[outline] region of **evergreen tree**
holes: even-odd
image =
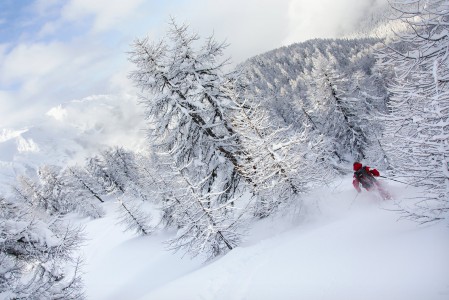
[[[106,195],[116,193],[125,193],[125,187],[121,186],[119,182],[116,182],[109,172],[100,156],[96,155],[87,159],[85,168],[89,175],[94,178],[99,188],[99,194]]]
[[[71,204],[65,196],[63,183],[58,176],[61,168],[54,166],[49,166],[45,165],[38,169],[36,179],[24,176],[19,176],[17,185],[13,187],[15,193],[19,200],[26,202],[27,204],[37,208],[45,210],[49,214],[64,214],[72,210]]]
[[[130,75],[136,85],[149,95],[142,99],[146,107],[146,116],[149,122],[149,138],[157,151],[169,154],[178,168],[182,167],[190,179],[198,182],[206,179],[201,185],[204,193],[215,193],[218,202],[225,203],[234,197],[233,193],[239,185],[242,176],[238,173],[240,164],[237,154],[240,150],[240,143],[227,115],[232,108],[232,102],[223,88],[230,84],[228,77],[223,71],[226,61],[218,62],[225,46],[209,38],[201,48],[197,49],[195,43],[200,37],[189,33],[187,26],[179,26],[172,20],[168,34],[169,42],[151,43],[146,39],[135,41],[130,57],[137,69]]]
[[[309,97],[313,106],[311,114],[314,121],[319,131],[329,138],[329,147],[340,161],[348,161],[361,160],[365,158],[365,150],[367,146],[368,139],[361,126],[361,110],[356,108],[362,103],[359,99],[347,97],[345,89],[345,80],[342,73],[338,72],[334,62],[321,56],[314,61],[314,66],[310,76],[313,81],[313,88],[310,90]],[[344,156],[350,154],[349,158]]]
[[[142,203],[140,203],[134,199],[129,199],[125,202],[122,197],[118,202],[119,223],[125,226],[125,231],[134,231],[140,235],[146,235],[150,234],[153,230],[150,224],[151,220],[150,213],[145,211]]]
[[[95,198],[92,200],[102,203],[106,202],[102,197],[102,192],[103,190],[101,186],[99,186],[98,181],[93,178],[85,168],[77,166],[70,166],[65,171],[66,180],[70,182],[74,187],[74,188],[84,192],[86,198]]]
[[[145,194],[144,194],[139,185],[140,181],[140,174],[138,166],[136,162],[135,155],[131,151],[127,151],[121,147],[114,147],[112,148],[101,152],[101,160],[103,171],[108,174],[108,176],[113,183],[121,193],[126,193],[142,199],[142,200],[146,200]]]
[[[118,209],[119,213],[120,223],[125,225],[125,230],[134,230],[139,234],[145,235],[150,234],[152,230],[149,224],[151,219],[150,214],[143,209],[144,203],[142,202],[148,199],[142,188],[140,175],[141,173],[137,164],[134,154],[119,147],[116,147],[103,151],[100,156],[88,159],[87,168],[91,176],[95,178],[102,187],[105,194],[109,194],[117,196]]]
[[[306,193],[313,184],[326,179],[328,170],[323,160],[319,159],[323,154],[322,143],[312,143],[311,139],[307,140],[308,135],[307,128],[300,134],[295,133],[287,128],[273,128],[268,113],[259,107],[251,107],[247,101],[236,105],[239,109],[233,119],[234,126],[240,135],[240,139],[245,150],[242,155],[242,161],[246,161],[241,171],[253,185],[253,190],[256,195],[256,201],[253,206],[254,214],[258,217],[266,217],[277,211],[281,207],[285,207],[292,204],[300,205],[300,196]]]
[[[389,166],[379,140],[382,130],[382,123],[375,120],[377,115],[386,111],[386,103],[388,96],[383,78],[384,74],[379,72],[380,68],[375,65],[374,49],[381,45],[379,39],[356,39],[324,40],[318,39],[277,49],[250,59],[238,67],[242,74],[242,80],[246,85],[242,92],[243,98],[254,99],[269,113],[271,124],[280,127],[288,127],[290,131],[300,135],[307,127],[309,140],[318,140],[324,136],[326,145],[323,157],[338,170],[348,172],[337,161],[349,161],[363,158],[378,165]]]
[[[389,84],[389,89],[392,94],[389,105],[390,115],[385,119],[387,127],[386,142],[392,163],[398,173],[410,178],[413,185],[425,188],[422,200],[415,209],[405,208],[406,215],[422,222],[428,222],[446,217],[449,209],[449,68],[448,60],[449,34],[449,4],[445,1],[432,0],[424,1],[417,1],[404,0],[395,2],[393,7],[400,15],[400,19],[406,23],[409,30],[399,36],[398,40],[380,52],[379,56],[385,67],[393,66],[396,74]]]
[[[235,199],[230,199],[225,203],[218,203],[213,200],[217,198],[217,193],[226,193],[226,191],[205,193],[204,185],[208,183],[208,177],[198,183],[194,183],[188,176],[184,169],[179,169],[170,164],[171,172],[165,173],[165,180],[171,184],[171,189],[167,189],[164,194],[163,211],[169,213],[170,221],[178,227],[177,236],[167,241],[169,249],[186,251],[192,257],[202,254],[209,259],[225,253],[231,250],[240,243],[242,230],[241,223],[239,218],[233,218],[228,215],[236,209],[233,203]]]
[[[81,280],[79,274],[79,260],[74,259],[73,254],[83,240],[79,229],[69,227],[56,218],[47,218],[45,213],[35,208],[31,209],[25,205],[11,200],[0,198],[0,298],[5,299],[83,299]],[[74,268],[72,274],[65,268],[68,263],[74,263]]]
[[[105,213],[101,205],[104,201],[98,191],[97,184],[85,170],[79,167],[69,167],[59,174],[64,185],[64,189],[66,196],[72,204],[75,211],[84,216],[95,218],[103,217]]]

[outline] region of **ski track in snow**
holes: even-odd
[[[109,203],[107,218],[86,222],[86,230],[89,240],[83,250],[85,262],[85,281],[88,299],[96,299],[217,300],[313,299],[378,300],[449,300],[449,228],[445,222],[424,226],[405,220],[398,221],[399,216],[393,211],[395,202],[417,192],[402,185],[390,185],[389,189],[397,200],[383,201],[375,194],[364,192],[357,196],[352,188],[350,176],[332,186],[319,189],[305,198],[307,209],[302,217],[283,216],[263,220],[254,226],[243,244],[226,255],[207,263],[197,259],[191,259],[164,250],[163,241],[171,237],[168,233],[145,237],[136,237],[131,233],[123,233],[114,218],[113,203]]]

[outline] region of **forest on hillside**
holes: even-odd
[[[164,41],[152,41],[147,38],[137,39],[130,49],[129,60],[134,68],[129,76],[141,91],[141,106],[147,121],[147,152],[137,152],[119,147],[107,149],[87,159],[83,165],[43,165],[31,176],[24,174],[18,178],[12,192],[0,197],[0,296],[9,299],[83,299],[82,278],[78,268],[80,261],[74,254],[83,240],[82,229],[65,222],[64,216],[72,212],[88,218],[102,218],[105,213],[101,203],[116,200],[124,229],[147,236],[157,231],[176,230],[177,234],[166,242],[168,249],[210,260],[239,246],[249,224],[287,210],[300,210],[304,194],[335,177],[353,171],[346,167],[356,160],[376,166],[424,191],[416,205],[399,207],[401,216],[424,223],[448,219],[449,206],[449,2],[440,0],[422,1],[404,0],[392,5],[395,16],[408,26],[391,41],[373,38],[343,39],[317,39],[280,48],[251,58],[229,71],[223,54],[226,44],[211,37],[204,39],[193,33],[189,27],[172,20]]]

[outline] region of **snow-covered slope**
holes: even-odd
[[[114,218],[114,202],[108,203],[110,212],[106,218],[85,223],[89,239],[82,251],[85,258],[85,281],[88,299],[154,299],[161,300],[252,299],[256,300],[275,299],[331,299],[438,300],[449,299],[449,229],[446,223],[421,226],[406,220],[398,220],[395,203],[416,194],[416,190],[400,184],[392,185],[385,181],[396,200],[383,201],[376,195],[365,192],[359,195],[352,189],[350,175],[307,196],[305,209],[299,215],[295,212],[278,218],[261,221],[252,228],[247,237],[246,242],[223,257],[207,263],[165,251],[162,243],[171,234],[151,236],[142,238],[122,233]]]

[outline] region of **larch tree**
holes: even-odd
[[[135,156],[131,151],[127,151],[120,147],[115,147],[102,152],[101,156],[104,170],[108,172],[110,177],[120,189],[118,197],[118,208],[120,223],[124,225],[126,230],[134,231],[138,234],[143,235],[149,235],[152,231],[152,227],[150,226],[151,216],[144,208],[144,203],[147,199],[146,195],[140,185],[140,173]]]
[[[105,212],[101,205],[104,201],[101,194],[99,193],[97,184],[83,168],[75,166],[68,167],[59,174],[60,178],[63,183],[66,196],[72,204],[74,210],[84,216],[90,217],[95,219],[104,216]]]
[[[43,165],[37,171],[37,175],[35,179],[30,178],[32,177],[19,176],[17,185],[13,187],[13,191],[18,201],[24,202],[34,207],[45,210],[49,215],[61,215],[73,212],[81,213],[81,215],[96,218],[101,217],[104,213],[98,202],[99,197],[94,198],[94,186],[88,187],[85,175],[88,173],[82,174],[79,169],[72,168],[62,169],[61,167],[49,165]]]
[[[224,203],[214,201],[220,192],[204,192],[204,185],[208,183],[209,178],[194,182],[189,177],[184,168],[178,168],[173,164],[168,164],[164,177],[165,183],[169,182],[170,186],[164,185],[163,196],[164,200],[162,210],[166,213],[164,217],[179,229],[176,236],[167,241],[168,248],[174,250],[180,250],[184,251],[193,257],[199,255],[203,255],[209,259],[225,253],[231,250],[239,244],[241,240],[242,228],[241,219],[234,217],[234,210],[240,210],[235,207],[233,198]]]
[[[251,182],[256,200],[252,207],[253,213],[256,217],[263,218],[291,205],[301,206],[301,196],[307,192],[310,186],[319,181],[325,180],[327,171],[324,161],[319,159],[323,153],[323,143],[308,136],[309,128],[305,126],[301,132],[292,131],[287,127],[279,127],[273,126],[268,112],[250,101],[244,101],[240,103],[236,100],[236,106],[238,110],[233,117],[233,123],[240,136],[244,150],[241,156],[241,160],[246,162],[241,168],[241,172]]]
[[[448,168],[449,158],[449,5],[448,1],[432,0],[404,0],[391,2],[393,7],[399,15],[400,19],[408,26],[408,30],[400,34],[396,42],[391,44],[378,54],[384,66],[394,68],[395,76],[389,84],[389,89],[392,94],[389,106],[390,114],[386,119],[387,130],[386,141],[391,161],[398,175],[407,176],[413,185],[423,187],[424,192],[416,208],[404,208],[405,215],[423,223],[439,219],[446,218],[449,210],[449,172]]]
[[[73,210],[72,202],[68,201],[66,196],[63,182],[60,180],[59,175],[61,169],[60,167],[44,165],[38,168],[36,177],[34,178],[23,176],[18,176],[18,184],[13,187],[16,196],[19,201],[22,201],[34,207],[45,210],[48,214],[53,215],[64,214]]]
[[[314,61],[313,70],[309,73],[313,88],[309,92],[309,96],[311,104],[311,108],[309,113],[315,125],[320,132],[328,138],[329,143],[328,147],[340,161],[362,160],[365,156],[365,150],[367,143],[367,138],[361,126],[360,116],[356,112],[356,108],[362,102],[355,98],[346,96],[345,85],[345,80],[342,72],[337,71],[336,62],[332,59],[319,56]],[[351,157],[344,157],[349,154]]]
[[[10,199],[0,198],[0,298],[5,299],[84,299],[80,274],[80,261],[74,257],[74,253],[79,247],[82,241],[82,237],[80,229],[68,227],[59,218],[49,217],[40,209]],[[67,268],[68,264],[73,264],[72,271]]]
[[[120,192],[132,195],[136,198],[141,198],[142,200],[146,200],[145,195],[139,186],[140,178],[139,179],[140,174],[134,153],[130,151],[128,151],[121,147],[114,147],[101,152],[101,161],[103,170],[108,173],[110,180],[112,180],[119,190]]]
[[[233,75],[224,71],[227,61],[221,59],[226,45],[215,41],[212,37],[208,38],[202,46],[197,45],[199,38],[196,34],[192,34],[186,25],[179,26],[172,20],[166,41],[151,44],[148,39],[137,40],[134,44],[130,56],[130,61],[135,64],[136,69],[129,76],[143,92],[142,101],[146,108],[145,114],[149,124],[148,137],[151,143],[151,149],[166,165],[158,173],[163,174],[168,167],[168,172],[176,174],[156,181],[166,187],[159,187],[163,201],[164,223],[177,226],[179,235],[169,243],[171,248],[184,250],[192,255],[197,255],[201,252],[207,253],[210,258],[232,249],[238,243],[237,224],[242,212],[236,213],[236,202],[247,187],[247,179],[241,173],[240,163],[241,142],[230,120],[230,116],[235,108],[229,92],[232,93]]]
[[[140,172],[133,153],[120,147],[116,147],[102,151],[100,156],[91,157],[87,161],[86,168],[90,176],[96,179],[97,183],[102,187],[104,195],[111,195],[117,197],[117,208],[119,215],[119,220],[120,224],[124,225],[124,229],[134,231],[138,234],[145,235],[152,233],[152,228],[149,224],[151,220],[150,214],[143,208],[144,204],[143,202],[147,200],[146,195],[143,191],[140,185]]]
[[[240,150],[240,141],[227,116],[233,105],[223,88],[231,83],[224,71],[226,61],[220,61],[225,45],[217,42],[211,36],[201,47],[197,47],[198,36],[190,33],[187,26],[179,26],[172,20],[168,34],[168,40],[157,43],[150,43],[148,39],[136,40],[130,54],[130,61],[137,67],[129,76],[145,94],[142,101],[146,108],[146,117],[150,123],[148,136],[153,148],[159,152],[169,154],[178,168],[183,168],[190,179],[200,183],[204,193],[216,193],[216,199],[210,200],[225,203],[234,197],[234,193],[239,187],[242,178],[238,171],[240,163],[237,154]]]

